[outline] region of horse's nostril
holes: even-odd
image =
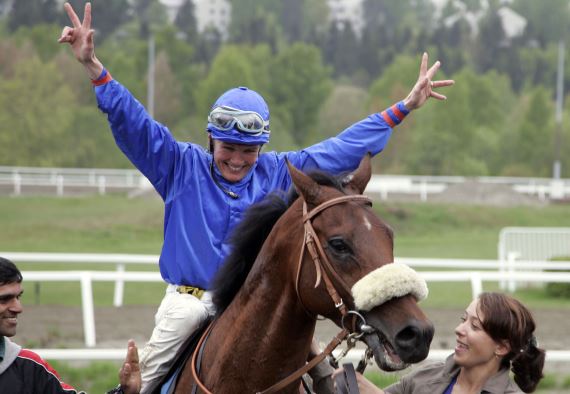
[[[409,325],[397,333],[394,341],[398,353],[403,360],[407,362],[415,362],[423,360],[427,355],[429,351],[429,347],[433,338],[434,331],[433,326],[427,326]]]
[[[421,336],[420,330],[414,326],[408,326],[400,331],[396,336],[396,344],[403,347],[414,346],[417,341],[420,340]]]

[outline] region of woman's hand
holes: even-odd
[[[69,3],[65,3],[64,7],[69,17],[73,27],[65,26],[58,41],[60,43],[69,43],[77,60],[84,65],[91,79],[97,79],[103,71],[103,66],[95,56],[93,35],[94,37],[94,31],[91,27],[91,3],[87,2],[85,6],[83,21],[82,23],[79,18]]]
[[[432,80],[439,68],[441,64],[438,60],[428,69],[428,53],[423,53],[418,79],[412,90],[404,100],[404,104],[408,110],[413,110],[419,108],[431,97],[432,97],[438,100],[446,100],[446,96],[436,92],[432,89],[454,85],[454,80]]]

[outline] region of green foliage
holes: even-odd
[[[547,283],[545,287],[546,294],[551,297],[556,298],[570,299],[570,283]],[[554,261],[570,261],[570,256],[560,256],[562,257],[551,259]]]
[[[63,381],[71,385],[76,389],[91,393],[105,393],[118,385],[118,371],[120,367],[120,363],[116,362],[92,362],[86,367],[74,366],[69,363],[58,361],[50,361],[50,363],[60,375]]]
[[[525,0],[517,0],[504,6],[494,1],[485,9],[479,1],[462,2],[466,12],[479,13],[480,18],[468,19],[452,1],[444,7],[440,17],[431,2],[404,1],[394,2],[363,1],[365,27],[360,38],[347,26],[340,30],[328,23],[329,8],[325,0],[266,1],[232,0],[232,22],[228,46],[214,28],[197,34],[192,2],[186,1],[173,22],[168,20],[165,7],[157,0],[93,2],[93,21],[97,54],[115,78],[127,87],[143,104],[147,102],[148,66],[148,38],[152,32],[156,43],[156,77],[155,116],[181,138],[202,143],[205,118],[212,102],[228,88],[244,85],[260,91],[270,105],[273,134],[270,149],[297,149],[332,135],[362,116],[360,95],[347,95],[344,107],[337,109],[341,98],[331,87],[335,84],[369,87],[368,112],[380,111],[405,97],[417,78],[421,51],[429,51],[431,60],[440,59],[443,65],[436,78],[455,78],[456,86],[442,91],[450,98],[445,104],[432,101],[397,127],[387,149],[375,161],[375,171],[389,173],[550,176],[553,159],[560,158],[564,175],[570,163],[570,111],[565,107],[562,126],[554,125],[554,94],[559,40],[570,41],[568,0],[554,0],[548,3]],[[52,0],[19,0],[0,22],[0,45],[1,103],[0,116],[6,131],[0,136],[3,165],[128,166],[113,143],[103,117],[98,117],[92,89],[82,67],[74,60],[67,46],[55,43],[64,24],[70,24],[60,4]],[[523,35],[508,38],[501,28],[499,7],[510,7],[528,20]],[[70,0],[81,18],[85,1]],[[570,82],[570,61],[565,62],[565,87]],[[67,149],[65,157],[59,157],[56,147]]]
[[[206,118],[212,105],[221,94],[227,90],[239,86],[245,86],[258,91],[257,80],[255,75],[252,62],[249,54],[253,53],[253,48],[245,45],[239,46],[225,46],[216,56],[207,77],[199,83],[194,92],[194,101],[196,104],[196,113]]]
[[[128,0],[105,0],[105,2],[92,0],[92,18],[96,25],[97,33],[96,37],[98,45],[102,43],[115,32],[125,23],[131,20],[131,7]],[[85,4],[85,0],[68,0],[77,14],[82,20]],[[70,20],[60,4],[57,9],[61,12],[61,23],[71,26]]]
[[[554,126],[553,122],[554,114],[554,109],[547,90],[539,87],[530,91],[528,95],[523,96],[517,110],[519,116],[513,127],[514,135],[510,132],[504,143],[509,142],[505,149],[511,163],[517,163],[516,171],[507,165],[504,172],[510,175],[525,176],[550,176],[554,150]]]
[[[319,113],[318,124],[319,128],[316,133],[312,134],[308,143],[315,143],[334,136],[352,124],[364,118],[368,115],[365,106],[368,96],[366,91],[357,87],[350,85],[335,85],[331,93],[323,104]]]
[[[384,388],[398,381],[402,373],[388,373],[381,371],[368,371],[363,375],[375,385],[380,388]]]
[[[279,110],[288,112],[291,116],[291,133],[296,144],[303,145],[308,138],[308,133],[316,127],[317,115],[322,103],[328,95],[332,87],[329,75],[330,71],[323,63],[318,49],[311,45],[296,43],[282,51],[273,61],[270,68],[271,81],[279,81],[279,83],[273,83],[270,88],[270,93],[273,100],[273,107],[277,106]]]
[[[56,166],[54,155],[59,151],[64,137],[63,131],[71,124],[73,118],[68,108],[73,107],[73,95],[69,88],[61,83],[61,77],[53,64],[45,64],[36,58],[28,62],[22,63],[16,71],[13,79],[8,80],[4,79],[0,80],[0,123],[5,131],[0,134],[0,163],[7,165]]]
[[[32,26],[45,23],[55,23],[57,20],[57,2],[54,0],[19,0],[13,2],[8,15],[8,24],[9,30],[13,32],[24,26]]]

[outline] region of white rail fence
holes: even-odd
[[[122,190],[143,189],[151,188],[150,183],[138,170],[122,169],[98,169],[64,168],[22,167],[10,167],[0,166],[0,186],[9,187],[11,196],[19,196],[34,189],[36,194],[40,189],[44,193],[53,193],[59,196],[64,196],[68,190],[86,190],[103,195],[109,190],[118,189]]]
[[[76,349],[46,349],[42,348],[32,349],[36,352],[43,358],[49,360],[88,361],[106,360],[117,361],[121,361],[125,359],[126,355],[126,342],[125,349],[106,348],[92,349],[86,349],[82,348]],[[546,350],[546,362],[568,362],[570,359],[570,351],[564,350]],[[453,349],[431,349],[426,360],[435,361],[442,361],[453,352]],[[364,356],[364,349],[353,348],[341,362],[358,362]],[[333,354],[336,358],[341,353],[341,348],[334,350]]]
[[[498,246],[498,254],[501,265],[499,268],[501,271],[512,272],[522,268],[525,263],[537,261],[547,261],[555,258],[562,259],[566,259],[570,258],[570,227],[505,227],[500,232]],[[506,281],[501,281],[501,289],[507,289],[512,292],[516,290],[517,283],[511,279]],[[547,265],[540,265],[532,269],[543,270],[550,270],[560,262],[551,262]]]
[[[138,170],[130,169],[104,169],[25,167],[18,167],[0,166],[0,185],[9,190],[9,194],[16,196],[39,189],[44,193],[54,193],[59,196],[64,196],[68,190],[74,190],[81,189],[104,194],[110,189],[137,190],[147,190],[152,188],[149,182]],[[570,196],[570,179],[506,177],[478,177],[444,176],[386,175],[373,175],[367,187],[366,191],[370,193],[377,193],[384,201],[394,194],[409,194],[419,196],[421,201],[426,201],[430,195],[441,193],[449,186],[470,181],[475,182],[508,186],[517,192],[537,196],[540,200],[555,199],[563,199]]]
[[[112,263],[117,265],[117,271],[23,271],[26,282],[69,281],[75,281],[81,283],[81,293],[85,346],[92,347],[96,346],[95,323],[92,284],[95,281],[115,282],[114,305],[121,306],[123,301],[124,282],[162,282],[159,272],[127,272],[125,268],[126,264],[156,264],[159,256],[147,255],[94,254],[27,253],[9,252],[0,252],[0,256],[6,257],[17,263],[31,262],[104,263]],[[497,282],[508,280],[538,283],[557,282],[570,283],[570,272],[562,272],[570,269],[570,262],[521,262],[528,271],[498,271],[501,265],[500,261],[490,260],[470,260],[399,258],[395,260],[416,267],[425,267],[458,269],[470,271],[420,271],[421,275],[429,282],[470,282],[473,299],[483,291],[483,282]],[[539,266],[541,270],[547,267],[560,272],[539,272],[535,271]]]
[[[85,344],[89,350],[81,349],[41,349],[46,358],[77,359],[123,359],[125,350],[109,349],[93,349],[96,344],[96,339],[92,282],[97,281],[115,282],[114,305],[122,306],[124,282],[163,282],[159,272],[129,272],[125,270],[127,264],[157,264],[158,256],[154,255],[110,254],[80,254],[0,252],[0,256],[8,258],[17,263],[68,263],[72,264],[89,263],[97,263],[116,264],[117,271],[22,271],[26,282],[69,281],[78,281],[81,286],[82,312]],[[539,283],[570,283],[570,272],[563,272],[570,270],[570,261],[549,262],[545,261],[519,261],[517,267],[528,271],[499,271],[503,264],[497,260],[446,259],[396,258],[396,261],[420,268],[428,267],[450,269],[446,271],[418,271],[429,282],[470,282],[473,299],[483,290],[483,282],[500,282],[506,280]],[[570,351],[550,352],[548,357],[552,360],[570,361]],[[549,269],[558,272],[546,272],[535,270]],[[441,350],[442,354],[450,354],[448,350]],[[84,352],[84,356],[79,355]]]
[[[570,196],[570,179],[533,178],[511,177],[473,177],[451,176],[424,176],[402,175],[373,175],[366,189],[366,193],[376,193],[380,195],[381,199],[387,200],[390,194],[407,194],[418,195],[421,201],[427,201],[429,196],[443,192],[450,186],[467,182],[473,182],[486,184],[503,185],[511,187],[513,191],[524,194],[536,196],[542,201],[549,199],[559,200]]]

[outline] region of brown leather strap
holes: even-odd
[[[349,335],[349,330],[344,329],[336,335],[322,352],[310,361],[287,377],[261,392],[255,394],[268,394],[277,392],[288,386],[298,379],[304,374],[326,358],[327,356],[331,354],[336,347]]]
[[[319,213],[324,210],[331,206],[336,205],[343,202],[354,201],[365,201],[372,204],[372,200],[368,197],[363,195],[345,195],[343,196],[337,197],[330,200],[324,202],[312,210],[304,216],[304,221],[310,220]]]
[[[335,383],[336,389],[338,394],[359,394],[359,391],[356,374],[353,364],[347,363],[343,365],[343,369],[342,373],[337,374],[335,378]]]
[[[191,364],[191,368],[192,376],[195,382],[202,391],[207,394],[212,394],[204,385],[200,380],[196,368],[196,364],[197,356],[201,349],[204,344],[205,340],[209,335],[213,327],[215,320],[213,320],[205,331],[200,339],[192,356]]]

